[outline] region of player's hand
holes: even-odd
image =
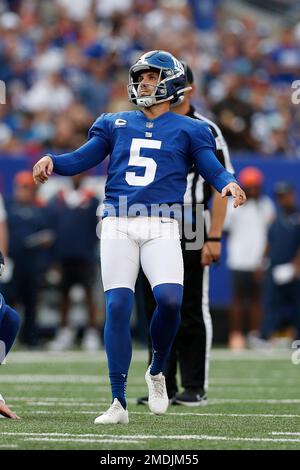
[[[204,244],[201,251],[201,262],[202,266],[208,266],[219,261],[221,254],[221,242],[210,242],[208,241],[204,243]]]
[[[53,162],[50,156],[45,156],[42,158],[34,165],[33,170],[33,177],[34,181],[36,184],[40,183],[44,184],[48,179],[51,175],[53,171]]]
[[[234,208],[235,208],[242,205],[246,202],[246,195],[245,193],[239,185],[235,183],[230,183],[224,187],[221,194],[222,198],[223,198],[231,194],[234,200]]]
[[[6,405],[4,401],[0,399],[0,416],[4,416],[3,417],[15,420],[17,420],[21,419],[20,417],[15,414],[15,413],[11,411],[7,405]]]

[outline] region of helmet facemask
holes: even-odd
[[[167,96],[167,90],[165,82],[166,78],[163,78],[165,74],[164,70],[153,67],[144,67],[146,68],[131,73],[129,78],[130,82],[128,86],[128,93],[130,97],[130,101],[134,102],[138,106],[145,107],[149,107],[155,104],[170,100],[172,98]],[[143,72],[152,70],[159,73],[156,85],[148,84],[147,85],[154,88],[151,94],[143,96],[139,96],[141,83],[138,80],[139,75]]]

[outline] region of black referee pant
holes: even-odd
[[[170,354],[167,363],[165,372],[167,389],[169,397],[173,396],[178,390],[176,378],[177,366],[179,365],[181,380],[181,384],[184,389],[200,392],[205,392],[207,388],[207,383],[209,356],[212,338],[212,326],[209,308],[209,299],[208,295],[209,281],[209,267],[203,268],[201,264],[201,251],[197,250],[193,251],[183,249],[184,273],[184,285],[183,302],[181,312],[181,323]],[[145,309],[148,323],[149,325],[156,305],[150,285],[145,275],[141,273],[141,282],[144,293]],[[151,343],[149,339],[149,365],[152,358]]]

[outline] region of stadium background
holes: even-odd
[[[159,48],[166,49],[188,62],[193,69],[198,90],[194,102],[200,112],[217,120],[222,129],[230,119],[232,127],[231,136],[226,136],[236,173],[245,166],[254,165],[263,170],[265,177],[264,191],[273,198],[273,183],[283,178],[294,183],[300,198],[299,174],[300,168],[300,108],[291,101],[291,82],[300,78],[300,9],[297,1],[290,0],[0,0],[0,79],[6,83],[6,104],[0,104],[0,191],[6,199],[11,197],[14,177],[19,170],[28,169],[47,151],[59,153],[76,148],[85,140],[87,129],[100,112],[129,109],[126,90],[129,66],[143,51]],[[214,350],[212,355],[208,407],[187,410],[175,406],[161,419],[135,405],[136,398],[145,392],[144,375],[147,353],[135,349],[128,387],[128,400],[131,417],[129,428],[95,429],[92,419],[107,408],[110,394],[104,353],[26,351],[22,349],[9,355],[7,367],[1,368],[0,383],[8,403],[23,419],[18,423],[1,420],[1,449],[215,449],[299,449],[299,392],[298,355],[292,364],[290,350],[266,352],[245,351],[238,353],[222,349]],[[226,341],[227,311],[231,296],[228,272],[225,265],[226,249],[225,243],[220,266],[211,269],[211,300],[216,343]],[[45,329],[58,323],[57,303],[52,301],[50,285],[46,286],[39,312],[39,322]],[[225,97],[231,87],[244,103],[237,116],[228,115],[226,107],[222,119],[217,106]],[[90,172],[88,184],[103,197],[104,164]],[[48,199],[57,189],[66,186],[66,179],[53,177],[40,191],[40,197]],[[82,321],[81,303],[72,311],[72,315]]]
[[[89,126],[100,113],[129,109],[126,88],[128,67],[144,51],[158,48],[168,50],[189,63],[193,70],[198,91],[194,98],[194,104],[201,113],[216,120],[222,129],[229,125],[231,130],[225,133],[237,175],[242,167],[254,164],[265,173],[265,192],[271,196],[274,182],[284,179],[294,182],[299,192],[298,176],[300,168],[300,107],[292,103],[292,82],[300,77],[300,12],[296,1],[259,1],[179,0],[69,1],[6,0],[0,3],[0,79],[6,83],[6,104],[0,105],[0,192],[7,198],[11,196],[14,174],[23,169],[30,169],[40,156],[47,152],[60,153],[76,148],[84,142]],[[232,296],[226,266],[226,241],[220,266],[211,273],[211,302],[213,309],[226,309]],[[229,104],[219,107],[231,89],[243,103],[233,117],[229,115]],[[93,170],[90,175],[105,175],[105,163]],[[101,198],[103,191],[91,177],[93,187]],[[42,196],[48,198],[52,192],[43,188]],[[222,320],[221,331],[226,326]]]

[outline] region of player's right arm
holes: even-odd
[[[57,156],[50,154],[43,157],[36,163],[33,169],[33,176],[35,183],[45,183],[51,175],[54,172],[61,175],[70,176],[83,172],[95,166],[103,161],[110,152],[110,140],[103,114],[92,127],[89,133],[89,139],[85,144],[75,151]]]

